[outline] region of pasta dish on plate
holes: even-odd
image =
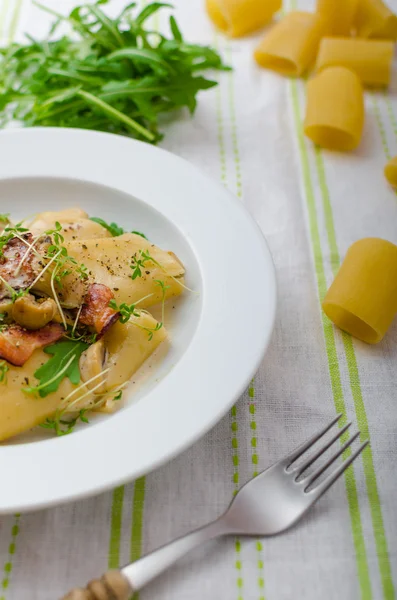
[[[184,268],[177,256],[154,245],[140,232],[126,232],[116,224],[92,217],[78,207],[56,212],[44,212],[27,221],[14,223],[7,214],[0,217],[0,442],[39,425],[62,435],[70,433],[78,421],[86,422],[89,411],[113,412],[119,407],[123,391],[134,374],[168,336],[164,323],[164,303],[168,298],[180,295],[184,290]],[[154,317],[147,309],[157,304],[161,307],[161,320]]]

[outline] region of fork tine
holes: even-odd
[[[328,468],[338,457],[342,455],[345,450],[355,441],[360,434],[359,430],[336,452],[329,458],[329,460],[310,476],[304,480],[305,484],[305,489],[307,489],[324,471],[328,469]]]
[[[302,465],[296,469],[296,476],[298,477],[309,467],[324,453],[345,433],[352,423],[350,422],[343,427],[343,428],[338,431],[338,433],[312,456],[308,458],[306,462]]]
[[[331,474],[320,484],[315,488],[307,493],[314,496],[314,501],[318,500],[336,481],[355,460],[361,453],[366,447],[369,443],[368,439],[346,460]]]
[[[325,427],[307,441],[298,447],[288,456],[284,459],[287,463],[287,469],[294,462],[307,450],[335,425],[340,419],[343,415],[343,413],[340,413]]]

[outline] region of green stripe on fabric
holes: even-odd
[[[8,12],[9,4],[10,0],[3,0],[3,2],[0,13],[0,40],[2,41],[5,36],[4,37],[5,31],[5,25],[6,17]]]
[[[391,160],[391,155],[389,145],[387,139],[386,131],[384,125],[381,115],[378,101],[376,93],[371,94],[374,112],[375,116],[378,126],[380,134],[383,149],[387,160]]]
[[[123,504],[125,488],[123,485],[114,489],[112,498],[111,519],[110,536],[108,558],[108,569],[117,569],[120,565],[120,547],[122,523]]]
[[[224,119],[222,103],[222,86],[218,85],[216,92],[217,137],[218,141],[218,146],[220,170],[220,178],[223,185],[229,189],[226,159],[226,150],[224,130]],[[237,408],[235,405],[230,412],[232,437],[231,440],[232,454],[234,495],[237,494],[239,487],[239,472],[238,468],[239,464],[238,439],[237,434],[238,430],[237,413]],[[235,540],[235,550],[236,554],[235,565],[237,572],[237,600],[243,600],[242,593],[244,583],[242,573],[242,569],[241,542],[237,537]],[[219,37],[215,33],[214,40],[214,46],[219,52]]]
[[[145,476],[135,480],[132,507],[132,522],[131,529],[130,552],[130,559],[132,563],[142,557],[143,524],[144,516],[144,509],[146,485],[146,481]],[[139,592],[134,594],[133,600],[139,600]]]
[[[132,509],[131,543],[130,552],[130,558],[132,562],[140,558],[142,553],[142,545],[143,523],[144,507],[146,484],[146,480],[144,476],[135,481],[134,486]]]
[[[235,188],[236,194],[239,199],[242,199],[243,194],[242,181],[242,176],[240,154],[238,140],[237,123],[236,116],[234,92],[234,69],[228,74],[228,93],[231,129],[232,149],[234,162],[235,178]],[[233,62],[230,42],[228,42],[226,49],[226,57],[231,67],[233,68]]]
[[[11,531],[11,538],[8,550],[8,557],[3,567],[3,576],[1,586],[1,593],[0,600],[6,600],[6,595],[11,579],[11,575],[13,568],[13,561],[16,550],[16,541],[20,528],[20,514],[18,513],[14,515],[14,519]],[[18,0],[15,5],[13,14],[12,14],[10,26],[8,31],[8,35],[5,35],[5,22],[10,1],[6,0],[3,6],[0,17],[0,39],[7,38],[7,41],[11,42],[14,40],[15,34],[19,21],[22,4],[22,0]]]
[[[314,191],[311,176],[309,160],[303,134],[297,85],[296,81],[291,81],[290,88],[294,119],[301,163],[303,179],[309,223],[309,228],[314,261],[318,293],[320,300],[324,297],[327,289],[319,231],[317,220]],[[345,481],[348,504],[351,521],[353,543],[355,550],[357,570],[362,600],[372,600],[372,594],[365,543],[362,526],[356,483],[353,469],[351,467],[345,474]],[[322,312],[322,321],[331,385],[336,412],[342,412],[346,416],[346,407],[343,395],[340,371],[333,328],[331,323]],[[345,416],[341,420],[341,426],[347,421]]]
[[[389,600],[395,599],[395,591],[392,579],[392,574],[379,494],[371,447],[369,444],[362,455],[367,491],[370,507],[376,547],[384,597]],[[353,341],[351,336],[343,332],[342,337],[349,374],[349,378],[358,426],[361,432],[362,441],[370,439],[369,427],[363,397],[356,354],[355,353]],[[333,275],[336,276],[340,265],[340,259],[337,247],[336,235],[329,191],[325,171],[322,153],[320,149],[316,148],[316,162],[320,187],[323,203],[326,228],[331,255],[331,263]]]
[[[14,0],[15,2],[15,7],[13,15],[11,19],[8,37],[9,40],[12,41],[14,40],[18,25],[19,21],[21,8],[22,6],[23,0]]]
[[[256,432],[257,428],[256,417],[256,409],[254,401],[255,395],[254,381],[252,381],[248,391],[249,399],[251,400],[248,405],[249,407],[250,427],[251,431],[250,448],[251,446],[251,461],[253,470],[252,475],[255,478],[258,474],[257,469],[259,461],[257,450],[257,441]]]
[[[258,467],[259,459],[257,447],[258,447],[256,434],[257,428],[256,418],[255,393],[254,381],[253,379],[248,390],[250,423],[251,435],[250,443],[251,449],[252,477],[256,477],[258,474]],[[258,539],[256,540],[257,562],[257,566],[258,572],[257,581],[259,592],[259,600],[265,600],[264,591],[264,572],[263,551],[262,542]]]
[[[234,70],[232,70],[227,77],[227,87],[229,111],[231,138],[234,168],[235,192],[240,201],[243,195],[241,167],[237,128],[234,92]],[[238,493],[239,485],[239,455],[237,431],[238,431],[238,410],[236,405],[232,410],[232,437],[233,463],[235,467],[234,478],[235,487],[234,494]],[[236,565],[241,565],[237,575],[237,594],[238,600],[243,600],[244,582],[242,568],[241,540],[236,539],[235,546],[237,557]],[[230,40],[226,43],[226,58],[233,69],[233,64]]]
[[[13,558],[16,551],[16,542],[19,532],[19,526],[20,514],[16,514],[11,530],[11,539],[8,550],[8,556],[6,561],[3,567],[3,577],[1,583],[1,591],[0,600],[6,600],[6,593],[9,587],[12,572],[13,568]]]
[[[383,96],[386,104],[388,114],[393,130],[395,136],[397,139],[397,121],[395,116],[394,111],[389,95],[385,92]]]
[[[218,146],[220,169],[220,178],[223,185],[228,189],[228,184],[226,160],[226,151],[224,131],[224,118],[222,106],[222,88],[220,84],[216,88],[216,106],[217,128],[217,134]],[[215,34],[214,41],[214,46],[219,53],[219,39],[217,34]]]

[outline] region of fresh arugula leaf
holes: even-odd
[[[171,15],[170,18],[170,27],[175,41],[181,42],[183,41],[183,37],[181,32],[173,15]]]
[[[78,6],[65,16],[48,7],[35,3],[55,19],[46,40],[37,40],[28,36],[25,44],[12,43],[8,48],[0,48],[0,124],[5,125],[14,119],[26,126],[74,127],[99,130],[131,136],[155,144],[163,138],[157,124],[161,113],[187,107],[192,113],[195,109],[197,92],[213,87],[216,83],[196,73],[208,69],[227,70],[219,54],[211,48],[185,42],[174,17],[170,17],[171,39],[147,29],[147,21],[155,12],[172,7],[164,2],[150,2],[140,13],[135,3],[128,4],[117,17],[111,18],[101,8],[107,0],[99,0]],[[72,29],[72,34],[55,39],[54,35],[61,23]]]
[[[124,229],[113,222],[109,224],[104,221],[103,219],[96,217],[90,217],[90,221],[91,220],[97,223],[109,231],[113,237],[116,237],[121,235],[125,233]]]
[[[91,220],[99,224],[110,232],[113,237],[116,237],[126,233],[124,229],[115,223],[113,222],[109,224],[102,219],[98,217],[90,217],[90,221]],[[148,238],[142,232],[136,231],[132,231],[131,233],[138,235],[147,240]]]
[[[137,235],[138,235],[147,240],[148,240],[148,239],[145,234],[141,233],[143,232],[136,231],[132,231],[131,233]]]
[[[80,380],[79,360],[83,352],[88,348],[89,344],[82,341],[67,340],[58,342],[45,348],[44,352],[51,355],[51,358],[33,374],[39,380],[39,384],[35,387],[23,388],[26,393],[34,393],[38,392],[41,397],[45,397],[49,394],[57,391],[62,380],[67,376],[71,383],[75,385],[79,384]]]

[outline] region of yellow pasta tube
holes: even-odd
[[[393,42],[385,40],[372,40],[353,38],[338,38],[326,37],[321,40],[316,66],[318,70],[334,66],[343,66],[355,71],[364,85],[373,86],[385,86],[389,84],[391,75],[391,69],[394,50],[394,46]]]
[[[367,38],[388,39],[393,40],[397,40],[397,17],[382,0],[360,0],[355,21],[355,30],[357,36]]]
[[[304,133],[316,144],[327,149],[342,151],[350,151],[357,147],[361,139],[364,122],[364,98],[362,85],[357,75],[352,71],[344,67],[330,67],[322,71],[309,81],[307,91],[307,100],[306,115],[304,125]]]
[[[386,178],[390,185],[394,187],[395,188],[397,188],[397,156],[395,156],[389,161],[385,167],[384,172]]]
[[[377,238],[364,238],[354,243],[349,249],[342,265],[323,302],[323,310],[335,325],[367,343],[374,344],[382,340],[397,312],[397,246],[387,241]]]
[[[300,76],[314,63],[320,40],[324,33],[324,25],[322,19],[319,15],[306,12],[295,11],[290,13],[270,30],[262,40],[254,53],[255,60],[261,66],[288,76]]]
[[[349,35],[351,31],[358,6],[360,0],[317,0],[317,11],[323,18],[326,24],[326,29],[327,35]]]
[[[231,37],[238,37],[243,36],[262,27],[271,20],[274,14],[281,8],[282,0],[206,0],[206,6],[208,14],[215,25],[222,31]]]

